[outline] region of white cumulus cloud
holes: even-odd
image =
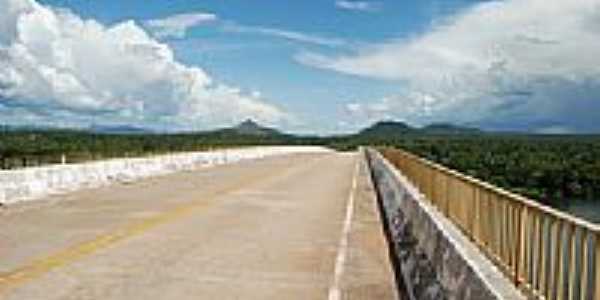
[[[192,122],[197,125],[219,125],[250,118],[269,123],[278,122],[289,116],[278,108],[265,102],[255,93],[249,95],[236,88],[217,83],[201,68],[184,65],[176,60],[170,47],[154,39],[143,29],[132,21],[106,26],[94,20],[85,20],[70,12],[41,5],[32,0],[1,0],[0,5],[0,102],[3,113],[11,109],[25,110],[42,115],[96,116],[101,114],[106,118],[122,118],[141,121],[174,120],[178,122]]]
[[[393,40],[380,44],[366,47],[354,55],[330,57],[312,53],[304,53],[295,57],[299,62],[316,67],[328,69],[348,74],[398,82],[407,91],[370,104],[376,107],[385,102],[390,109],[387,113],[394,113],[403,118],[411,111],[402,107],[418,105],[417,111],[428,111],[438,117],[468,122],[487,122],[499,116],[508,117],[510,121],[524,122],[526,113],[530,120],[541,123],[556,122],[568,122],[585,130],[594,116],[584,112],[583,105],[591,109],[600,107],[599,101],[589,101],[600,96],[600,3],[596,0],[554,1],[538,0],[509,0],[482,3],[473,6],[452,17],[436,21],[429,31],[409,39]],[[584,113],[581,120],[567,120],[568,106]],[[414,95],[426,95],[436,100],[423,104],[414,100]],[[363,104],[364,114],[373,114],[368,104]]]
[[[336,7],[340,8],[341,9],[353,11],[370,12],[374,12],[379,10],[379,3],[363,1],[353,1],[343,0],[339,0],[335,2]]]
[[[216,15],[209,13],[187,13],[174,15],[161,19],[155,19],[146,21],[145,24],[158,38],[167,37],[171,37],[184,38],[188,29],[194,27],[207,23],[213,22],[219,20]]]

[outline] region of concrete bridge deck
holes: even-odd
[[[321,153],[287,155],[147,179],[129,184],[121,184],[76,192],[29,203],[10,206],[0,211],[0,299],[319,299],[396,299],[396,288],[372,188],[364,161],[354,154]]]

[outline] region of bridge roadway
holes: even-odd
[[[315,153],[280,156],[152,178],[140,181],[81,191],[33,202],[11,206],[0,211],[0,299],[280,299],[396,299],[394,280],[374,198],[363,160],[357,154]]]

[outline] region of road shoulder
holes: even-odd
[[[377,199],[373,184],[371,180],[369,168],[362,152],[358,162],[357,183],[355,191],[354,211],[351,230],[349,237],[348,256],[346,262],[346,270],[341,281],[341,299],[398,299],[396,288],[395,277],[391,262],[381,217],[377,203]]]

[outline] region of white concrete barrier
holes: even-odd
[[[0,171],[0,204],[7,204],[38,199],[48,195],[77,190],[82,188],[106,185],[114,182],[133,181],[152,176],[161,175],[184,170],[192,170],[197,168],[237,162],[243,160],[255,159],[278,155],[300,153],[326,152],[331,150],[322,147],[300,146],[275,146],[271,147],[258,147],[199,152],[176,153],[151,157],[133,158],[123,158],[75,164],[59,165],[53,165],[15,170],[6,170]]]

